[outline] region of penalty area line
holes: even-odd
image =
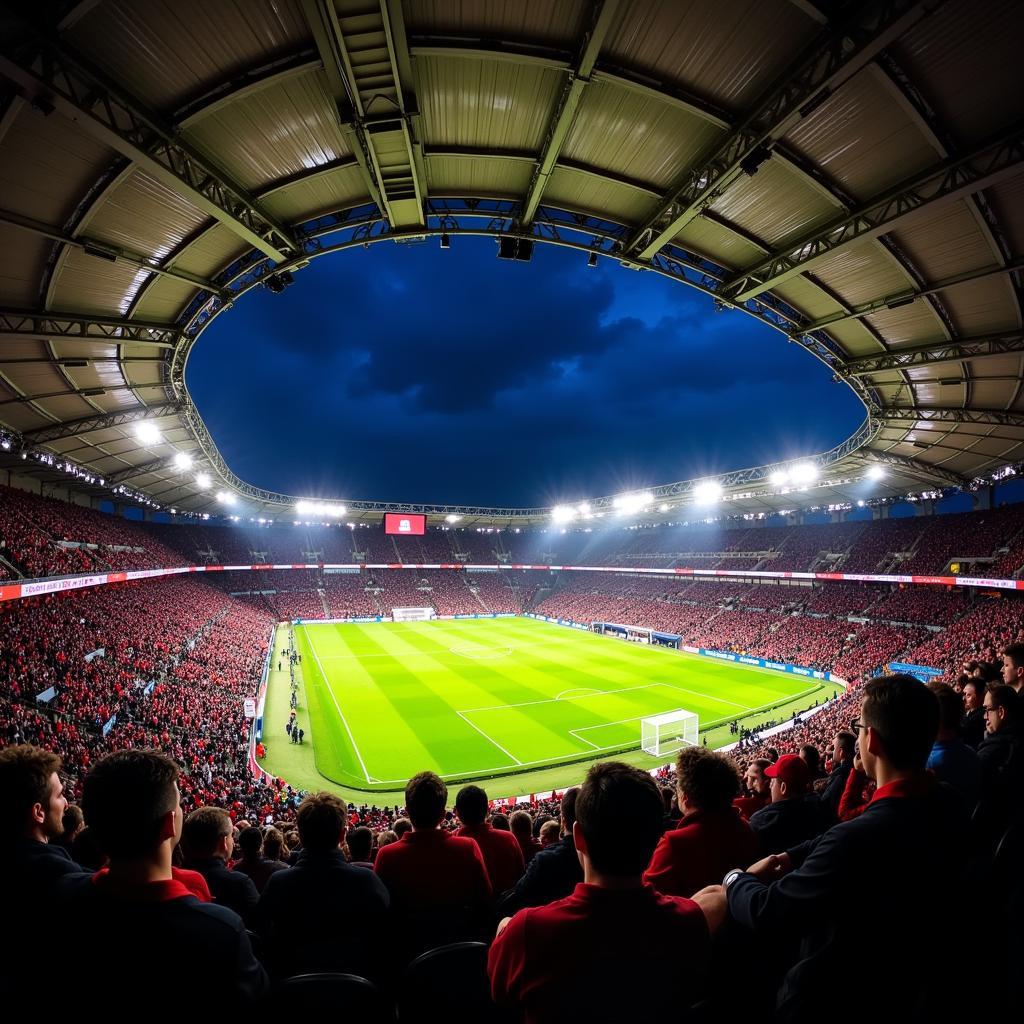
[[[512,754],[477,725],[467,718],[463,712],[456,710],[455,713],[465,722],[474,729],[492,745],[498,749],[518,766],[522,766],[523,762]]]

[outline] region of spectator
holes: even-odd
[[[1020,697],[1024,684],[1024,643],[1016,643],[1006,647],[1003,651],[1001,675],[1003,683],[1013,688]]]
[[[560,823],[552,818],[542,824],[539,837],[542,849],[545,849],[558,841],[560,836]]]
[[[865,950],[871,950],[870,985],[885,994],[886,1019],[929,1018],[921,999],[934,985],[934,949],[958,941],[961,923],[951,902],[935,894],[960,891],[967,820],[961,802],[924,770],[938,729],[939,713],[936,697],[919,681],[903,674],[874,679],[866,685],[860,719],[853,721],[866,774],[879,786],[866,810],[854,820],[837,825],[822,836],[726,876],[724,891],[719,886],[703,895],[708,904],[716,893],[728,903],[729,915],[759,943],[794,933],[801,939],[800,957],[787,973],[778,995],[777,1021],[820,1021],[823,1007],[833,1007],[832,1019],[860,1019],[865,1007],[855,996],[836,1003],[837,968],[860,962]]]
[[[84,869],[90,873],[98,871],[108,865],[108,859],[100,849],[97,843],[94,830],[85,825],[76,835],[70,851],[72,859]]]
[[[816,798],[808,794],[810,771],[805,760],[798,755],[785,754],[764,771],[770,781],[772,802],[754,814],[748,823],[757,835],[760,849],[764,854],[783,851],[820,833],[823,828],[822,814]]]
[[[983,706],[984,702],[985,684],[978,678],[968,677],[964,683],[963,692],[964,713],[961,719],[960,729],[963,740],[971,748],[977,750],[985,736],[986,726]]]
[[[333,794],[323,792],[307,796],[300,805],[297,818],[302,850],[294,867],[273,874],[268,881],[257,910],[257,929],[267,942],[267,956],[273,975],[284,976],[302,972],[337,971],[379,977],[385,921],[390,900],[383,882],[371,872],[346,862],[341,849],[347,835],[348,807]]]
[[[983,711],[986,722],[986,736],[977,750],[986,789],[997,790],[1000,799],[1020,797],[1019,778],[1024,772],[1024,744],[1022,740],[1020,717],[1020,698],[1011,685],[993,683],[987,687],[984,699]]]
[[[808,767],[810,774],[810,779],[811,785],[823,776],[823,772],[821,766],[821,756],[817,748],[812,744],[805,744],[800,747],[799,756],[804,760]]]
[[[152,1006],[155,993],[166,992],[169,969],[178,977],[202,979],[204,1013],[214,1009],[235,1013],[267,993],[267,976],[253,954],[242,919],[227,907],[199,901],[179,879],[171,859],[182,829],[177,765],[163,754],[152,750],[130,750],[108,754],[93,767],[84,783],[82,806],[87,823],[110,866],[94,875],[70,876],[57,886],[62,940],[76,951],[62,966],[62,978],[86,1003],[98,1005],[111,999],[112,965],[116,965],[116,995],[123,1005]],[[48,960],[37,958],[42,980],[51,976]]]
[[[734,762],[724,755],[699,747],[685,747],[678,753],[676,762],[678,803],[683,815],[677,828],[663,834],[642,879],[664,895],[692,897],[694,893],[720,879],[729,866],[754,861],[758,845],[755,834],[732,803],[740,784],[739,774]]]
[[[286,869],[287,865],[279,861],[271,860],[263,855],[264,843],[263,836],[258,827],[249,827],[240,831],[237,844],[242,856],[233,866],[233,870],[247,875],[252,881],[257,892],[261,893],[273,872]]]
[[[455,811],[462,824],[455,834],[475,840],[481,851],[495,895],[500,895],[513,887],[522,876],[525,866],[520,844],[513,834],[495,830],[485,819],[488,811],[488,800],[486,792],[477,785],[463,786],[456,798]]]
[[[373,870],[373,833],[368,827],[360,826],[348,832],[347,841],[349,856],[349,864]]]
[[[70,853],[76,836],[84,827],[84,817],[80,808],[74,804],[68,804],[62,819],[63,834],[56,842]]]
[[[234,848],[233,830],[230,816],[223,808],[201,807],[190,813],[184,823],[181,840],[185,868],[199,873],[206,881],[210,891],[217,902],[233,910],[249,925],[259,897],[257,888],[247,874],[230,870],[227,866]]]
[[[737,797],[733,803],[740,812],[744,819],[749,820],[750,816],[771,802],[771,780],[766,776],[765,771],[773,762],[766,758],[756,758],[750,764],[744,774],[743,779],[748,795]]]
[[[263,838],[263,852],[266,859],[279,868],[284,868],[288,867],[287,859],[290,855],[284,836],[277,828],[270,827],[266,831]]]
[[[933,680],[927,684],[938,700],[940,715],[938,733],[926,766],[939,780],[948,784],[963,798],[968,808],[973,808],[980,796],[981,780],[981,769],[978,755],[960,739],[957,734],[962,708],[962,700],[952,687],[947,684]]]
[[[673,787],[667,786],[662,786],[661,791],[664,807],[664,812],[663,823],[664,831],[668,831],[677,827],[681,815],[676,798],[676,791]]]
[[[396,819],[393,825],[393,830],[397,839],[400,840],[408,833],[412,831],[413,827],[412,823],[407,817],[401,817]]]
[[[572,893],[576,885],[583,880],[583,871],[572,837],[573,828],[576,820],[576,803],[579,791],[578,787],[567,789],[560,802],[560,815],[561,839],[536,855],[511,893],[503,899],[500,909],[502,913],[510,914],[521,908],[544,905],[567,896]]]
[[[493,828],[500,831],[510,831],[509,819],[507,815],[501,812],[497,812],[491,815],[490,821]]]
[[[393,830],[388,829],[378,833],[375,837],[375,847],[377,851],[398,841],[398,837]]]
[[[853,734],[846,730],[841,730],[835,735],[832,752],[832,768],[824,788],[819,795],[819,802],[824,815],[829,823],[834,823],[838,817],[839,804],[852,768],[856,740]]]
[[[652,1018],[676,1016],[680,993],[697,993],[710,957],[709,924],[697,902],[660,895],[642,881],[642,873],[661,835],[664,806],[658,788],[648,773],[624,764],[612,762],[592,766],[577,799],[573,839],[584,867],[584,879],[569,896],[544,907],[523,910],[502,922],[487,961],[494,1001],[514,1008],[530,1024],[573,1018],[608,1021],[629,1019],[638,1012],[638,998]]]
[[[530,813],[524,810],[515,810],[509,818],[509,825],[511,833],[518,843],[522,852],[525,864],[529,864],[540,848],[539,843],[533,836],[533,822]]]

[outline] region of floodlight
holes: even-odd
[[[775,470],[770,477],[770,483],[774,486],[781,486],[787,483],[790,475],[788,471],[784,470]]]
[[[174,457],[174,464],[177,469],[182,470],[187,470],[191,468],[193,464],[193,460],[190,454],[183,452],[177,452]]]
[[[199,473],[195,478],[195,482],[198,487],[203,490],[208,489],[211,485],[211,477],[206,473]]]
[[[799,485],[806,485],[811,483],[816,480],[819,474],[818,468],[813,463],[800,463],[792,468],[790,475],[792,482]]]
[[[450,524],[458,522],[463,516],[456,514],[449,514],[445,517],[445,521]]]
[[[718,500],[722,493],[722,486],[717,480],[707,480],[696,484],[694,488],[694,500],[699,504],[707,504],[712,503]]]
[[[588,515],[591,511],[591,505],[587,502],[581,502],[577,507],[577,511],[582,515]]]
[[[162,440],[162,436],[155,424],[149,421],[142,421],[135,426],[134,432],[139,441],[146,445],[152,445],[159,444]]]
[[[570,521],[575,518],[576,512],[572,507],[564,505],[560,505],[552,508],[551,513],[552,520],[557,523],[566,522]]]
[[[670,507],[667,503],[662,503],[659,507],[659,511],[663,513],[668,511]]]
[[[226,491],[219,491],[216,496],[217,501],[230,506],[234,505],[236,501],[235,495]]]
[[[885,468],[877,464],[869,467],[866,474],[867,478],[871,480],[878,480],[885,476]]]

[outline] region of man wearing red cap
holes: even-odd
[[[770,781],[771,803],[751,816],[748,822],[756,834],[762,855],[781,852],[821,833],[827,825],[823,818],[818,800],[808,792],[811,780],[811,773],[806,761],[796,754],[785,754],[763,771]]]

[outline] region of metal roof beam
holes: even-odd
[[[137,466],[130,466],[110,474],[103,474],[107,484],[112,486],[123,482],[173,465],[173,457],[155,459]]]
[[[957,159],[941,162],[912,179],[906,180],[855,210],[783,249],[778,250],[756,265],[741,271],[723,284],[720,293],[735,303],[742,303],[794,277],[851,246],[887,233],[918,212],[978,191],[1017,173],[1024,162],[1024,130],[1017,126],[1011,132]]]
[[[876,354],[854,357],[836,366],[837,377],[854,376],[864,376],[889,371],[897,371],[917,367],[994,355],[1024,352],[1024,331],[1012,331],[999,334],[965,338],[945,339],[932,343]]]
[[[23,432],[22,436],[25,442],[36,445],[47,444],[57,440],[108,428],[122,426],[140,421],[178,413],[180,409],[179,403],[171,402],[153,406],[140,406],[135,408],[97,416],[87,417],[29,431]]]
[[[799,56],[794,66],[765,98],[763,102],[726,136],[705,159],[688,169],[652,217],[636,230],[626,246],[627,253],[646,261],[726,191],[741,173],[755,174],[760,162],[770,158],[772,146],[790,131],[797,121],[807,116],[836,89],[924,16],[931,5],[903,0],[880,0],[867,4],[854,4],[852,17],[837,26],[825,28]]]
[[[546,131],[543,145],[529,184],[519,224],[524,228],[531,223],[575,118],[586,87],[590,84],[592,72],[602,45],[614,19],[619,0],[595,0],[589,7],[588,20],[576,60],[570,69]]]
[[[89,313],[0,309],[0,337],[9,336],[64,341],[80,341],[117,344],[134,343],[172,350],[183,332],[174,324],[129,320]]]
[[[1018,427],[1024,428],[1024,413],[1009,412],[1005,410],[992,410],[928,407],[905,407],[889,406],[880,408],[877,414],[877,418],[891,422],[969,424]]]
[[[864,454],[870,457],[871,461],[893,466],[915,475],[922,475],[931,480],[941,480],[958,487],[964,487],[970,482],[968,478],[949,470],[938,466],[934,466],[914,458],[892,454],[874,448],[865,450]]]
[[[21,62],[8,53],[0,53],[0,74],[12,81],[32,101],[57,110],[77,124],[85,132],[114,149],[278,263],[300,254],[300,246],[284,226],[262,211],[245,190],[193,148],[137,100],[62,43],[22,21],[44,52],[42,60]]]

